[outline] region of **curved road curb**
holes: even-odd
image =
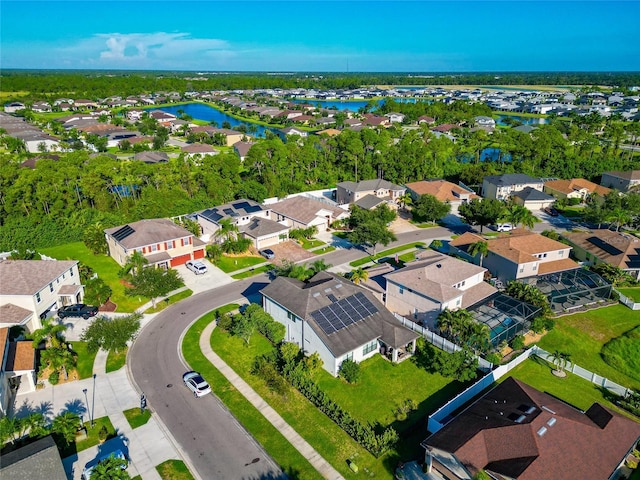
[[[213,351],[210,344],[210,338],[215,326],[215,322],[211,322],[203,331],[200,337],[199,345],[202,353],[253,406],[288,440],[294,448],[299,451],[320,474],[328,480],[345,480],[342,476],[307,442],[246,382]]]

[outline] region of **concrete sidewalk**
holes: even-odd
[[[310,445],[271,407],[239,376],[211,349],[210,340],[211,334],[216,325],[212,321],[203,331],[200,338],[200,349],[207,358],[227,379],[232,385],[250,401],[252,405],[260,411],[264,417],[272,423],[280,432],[314,467],[325,478],[331,480],[343,480],[341,474],[337,471]]]
[[[117,433],[117,437],[102,444],[84,450],[64,459],[63,463],[69,479],[79,480],[82,472],[87,464],[93,464],[98,458],[120,449],[130,458],[128,473],[132,476],[141,475],[143,480],[161,480],[155,467],[166,460],[181,458],[154,415],[144,426],[132,430],[122,411],[139,407],[140,397],[129,381],[125,367],[106,375],[105,371],[107,352],[99,351],[94,362],[95,388],[93,378],[85,379],[54,386],[47,385],[44,389],[16,396],[14,413],[16,417],[21,417],[33,412],[40,412],[50,419],[61,413],[68,411],[81,415],[83,421],[89,421],[93,409],[93,419],[108,416]],[[88,390],[85,396],[83,389]]]

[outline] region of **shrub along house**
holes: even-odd
[[[205,244],[186,229],[167,219],[148,219],[117,227],[106,229],[105,234],[110,256],[120,265],[126,264],[128,258],[136,251],[140,252],[148,261],[149,265],[165,268],[172,268],[191,260],[205,258]]]
[[[278,277],[262,290],[264,310],[287,327],[285,341],[296,343],[306,354],[318,352],[325,368],[331,375],[337,376],[342,362],[348,359],[359,362],[383,351],[395,362],[408,353],[415,351],[415,342],[419,335],[405,327],[371,293],[332,273],[319,272],[306,283],[287,277]]]

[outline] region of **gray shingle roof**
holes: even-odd
[[[369,194],[356,201],[355,204],[359,207],[368,210],[370,210],[392,199],[388,197],[378,197],[374,195]]]
[[[59,480],[65,480],[67,479],[60,456],[57,449],[56,445],[51,436],[48,436],[43,438],[11,452],[3,455],[0,464],[0,477],[4,480],[31,480],[36,479]]]
[[[288,231],[289,227],[283,225],[277,222],[265,218],[255,217],[250,223],[239,227],[240,232],[253,238],[259,238],[268,235],[274,235],[278,233],[282,233]]]
[[[370,191],[374,191],[380,189],[399,190],[403,190],[404,188],[391,182],[387,181],[383,179],[373,179],[371,180],[367,180],[356,183],[351,181],[342,182],[338,183],[338,186],[341,186],[350,191],[357,192]]]
[[[506,186],[524,184],[541,182],[536,178],[531,177],[525,174],[504,174],[502,175],[493,175],[484,177],[484,180],[494,185],[501,186]]]
[[[531,187],[527,187],[522,190],[515,193],[512,195],[518,197],[525,201],[552,201],[556,199],[552,196]]]
[[[33,295],[46,286],[55,280],[78,263],[77,261],[28,260],[4,260],[0,262],[0,295]]]
[[[127,224],[134,231],[118,242],[126,249],[132,249],[156,243],[193,236],[189,231],[168,219],[149,219]],[[105,230],[105,234],[112,235],[124,226],[110,228]]]
[[[335,357],[339,357],[373,340],[380,339],[386,344],[395,348],[399,348],[420,336],[416,333],[402,326],[398,320],[377,300],[373,294],[345,279],[329,272],[319,272],[306,284],[297,280],[285,277],[278,277],[260,292],[297,316],[306,320],[316,334],[323,342]],[[363,293],[378,311],[348,326],[328,335],[323,331],[310,314],[321,308],[354,295],[359,292]]]
[[[295,196],[273,204],[268,205],[272,212],[279,214],[292,219],[300,223],[308,224],[317,218],[320,211],[323,210],[329,211],[333,217],[335,219],[342,215],[348,215],[348,212],[340,208],[332,206],[326,203],[303,196]]]

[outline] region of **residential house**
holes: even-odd
[[[407,192],[411,194],[413,200],[416,201],[420,195],[427,194],[434,196],[437,200],[451,204],[451,214],[458,215],[458,209],[460,205],[467,203],[476,198],[480,198],[473,191],[461,185],[457,185],[444,180],[425,180],[406,184]]]
[[[387,117],[383,116],[379,116],[372,114],[365,114],[361,125],[376,127],[387,127],[391,125],[391,121]]]
[[[496,124],[496,123],[494,119],[490,117],[486,116],[475,116],[474,119],[475,126],[484,129],[491,131],[495,130]]]
[[[640,184],[640,170],[634,170],[625,172],[617,171],[603,172],[600,185],[623,192],[626,192],[634,188]]]
[[[442,428],[421,443],[425,449],[427,472],[435,476],[430,478],[447,478],[453,480],[470,480],[483,469],[491,478],[505,480],[609,480],[621,478],[621,468],[640,438],[640,424],[598,403],[583,411],[510,376],[466,408]]]
[[[98,105],[96,101],[85,99],[77,99],[73,101],[73,109],[77,110],[88,109],[94,109],[98,107]]]
[[[276,134],[280,137],[283,142],[286,142],[288,137],[295,135],[299,136],[302,138],[308,137],[308,132],[295,127],[290,126],[276,131]]]
[[[199,157],[209,155],[215,155],[219,154],[219,151],[213,148],[211,145],[198,143],[193,143],[185,146],[181,149],[185,156],[189,158]]]
[[[418,124],[423,124],[425,123],[429,125],[436,123],[434,118],[429,116],[424,115],[419,117],[418,118]]]
[[[17,111],[25,109],[26,107],[23,103],[17,102],[12,102],[4,105],[4,112],[7,113],[16,113]]]
[[[633,235],[604,229],[599,229],[588,232],[567,232],[562,234],[562,238],[568,241],[573,248],[573,254],[578,260],[592,264],[606,263],[622,269],[632,275],[636,280],[640,281],[640,239]]]
[[[19,389],[21,393],[26,393],[35,391],[36,382],[35,371],[36,373],[35,351],[32,341],[9,341],[9,327],[2,327],[0,330],[0,415],[6,414],[8,406],[12,403],[15,392]],[[1,463],[4,464],[4,456]],[[4,307],[0,307],[1,312]]]
[[[269,219],[270,215],[269,209],[263,207],[255,201],[246,199],[240,199],[229,203],[207,209],[196,213],[196,218],[202,230],[203,234],[215,236],[220,227],[221,220],[229,220],[235,226],[240,227],[248,224],[255,218]]]
[[[553,273],[579,268],[578,264],[569,258],[571,247],[536,233],[523,229],[519,229],[507,234],[490,239],[468,232],[450,242],[450,254],[459,256],[479,263],[480,255],[472,257],[468,252],[470,246],[479,241],[486,241],[488,246],[488,253],[483,259],[483,266],[489,269],[492,275],[503,282],[518,279]]]
[[[290,227],[267,218],[253,217],[248,223],[239,226],[239,232],[247,238],[252,240],[254,248],[258,250],[272,246],[287,240],[290,229]]]
[[[483,281],[487,269],[437,252],[429,250],[420,255],[417,260],[394,272],[385,275],[386,283],[386,306],[391,310],[433,329],[438,315],[446,309],[453,310],[470,307],[497,292],[496,288]]]
[[[567,180],[561,179],[548,181],[544,183],[544,191],[552,195],[558,199],[578,199],[584,203],[590,196],[596,195],[599,197],[603,197],[610,193],[611,189],[601,186],[582,178],[576,178]]]
[[[224,146],[230,147],[238,142],[242,141],[245,137],[244,133],[229,129],[221,128],[212,128],[210,131],[211,136],[215,137],[216,135],[220,135],[224,137]]]
[[[400,113],[395,112],[391,112],[384,115],[384,116],[388,118],[390,123],[401,123],[405,120],[405,115]]]
[[[83,285],[81,285],[77,261],[35,260],[0,260],[0,323],[0,327],[9,327],[15,325],[21,325],[31,332],[42,327],[41,319],[45,317],[62,306],[82,302],[84,295]]]
[[[124,265],[132,254],[136,251],[140,253],[147,259],[149,264],[161,268],[169,268],[181,265],[190,260],[205,258],[205,244],[186,229],[167,219],[147,219],[104,230],[110,256],[120,265]]]
[[[285,341],[295,343],[307,354],[318,353],[323,362],[323,366],[332,376],[337,376],[342,362],[349,360],[360,362],[382,351],[390,353],[392,361],[396,362],[405,354],[415,349],[415,342],[419,335],[405,327],[368,291],[333,273],[319,272],[306,283],[293,278],[278,277],[262,290],[264,309],[277,321],[286,326]]]
[[[135,154],[133,158],[136,160],[149,164],[164,163],[168,162],[169,158],[168,154],[164,152],[160,151],[143,151]]]
[[[244,161],[249,152],[251,148],[257,142],[249,142],[239,141],[241,142],[236,142],[233,146],[235,152],[239,157],[241,161]]]
[[[56,444],[50,434],[49,435],[3,455],[0,464],[0,477],[4,480],[46,479],[49,480],[66,480],[67,476]]]
[[[329,137],[333,137],[341,134],[342,131],[334,128],[329,128],[327,129],[326,129],[315,132],[316,135],[320,136],[325,135]]]
[[[315,226],[322,230],[328,228],[334,221],[348,218],[349,212],[341,208],[334,206],[329,203],[302,195],[297,195],[278,202],[269,204],[270,214],[271,219],[294,229],[301,228],[307,228]]]
[[[42,132],[25,132],[21,133],[15,133],[10,136],[21,139],[24,143],[28,152],[31,153],[35,153],[59,150],[60,148],[60,143],[58,138],[52,136]]]
[[[481,195],[486,198],[496,199],[506,201],[515,193],[523,190],[528,187],[538,190],[543,192],[544,182],[540,179],[533,178],[525,174],[504,174],[502,175],[493,175],[484,177],[483,182]]]
[[[359,200],[368,195],[384,199],[391,206],[396,205],[398,201],[406,192],[406,188],[392,183],[383,179],[375,179],[356,182],[349,181],[337,183],[336,200],[338,204],[348,204],[355,203]]]
[[[523,206],[532,211],[541,210],[552,205],[555,201],[555,197],[544,192],[531,187],[527,187],[512,194],[511,199],[515,204]]]

